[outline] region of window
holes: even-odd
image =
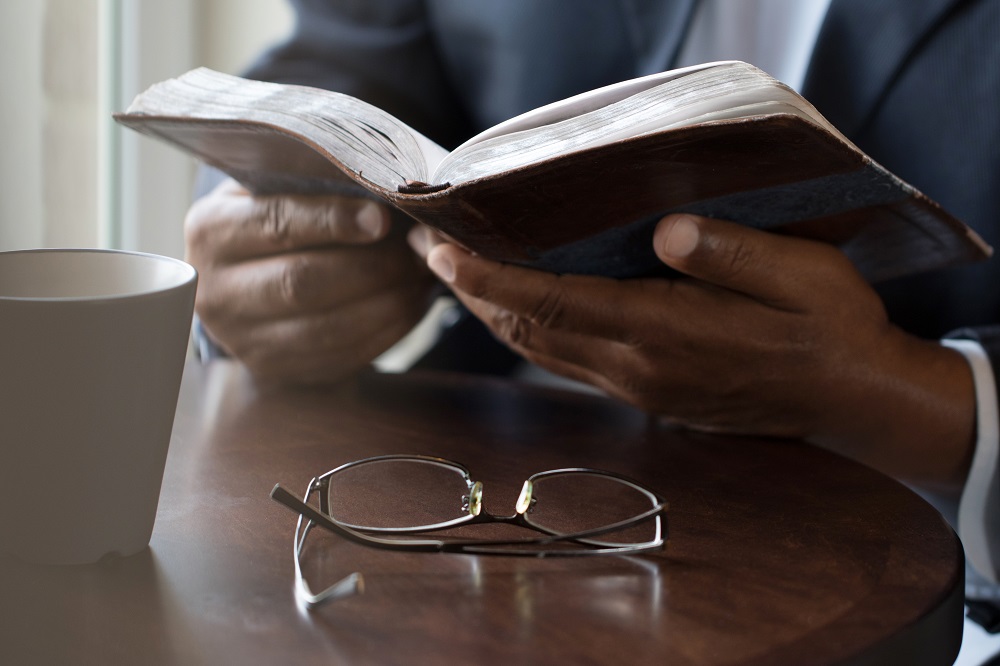
[[[0,6],[0,68],[5,86],[0,109],[4,146],[0,156],[0,250],[45,246],[114,247],[147,251],[179,257],[183,254],[182,219],[190,202],[195,163],[181,153],[113,125],[110,112],[124,108],[136,93],[155,82],[201,64],[236,73],[266,44],[280,38],[291,26],[291,11],[280,0],[6,0]]]

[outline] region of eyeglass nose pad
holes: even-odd
[[[518,514],[525,514],[530,509],[534,502],[532,495],[533,489],[533,484],[531,480],[526,480],[523,486],[515,507]]]
[[[483,483],[476,481],[470,489],[469,495],[464,499],[463,508],[467,510],[472,516],[477,516],[481,513],[482,507],[482,499]]]

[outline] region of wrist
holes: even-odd
[[[833,421],[825,431],[812,439],[817,443],[854,458],[899,479],[938,493],[958,495],[967,474],[975,442],[976,426],[976,407],[974,381],[968,363],[960,353],[932,341],[922,340],[892,327],[874,354],[858,363],[854,371],[848,373],[847,397],[841,410],[832,410]]]

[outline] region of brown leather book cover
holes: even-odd
[[[117,121],[138,131],[172,143],[229,174],[257,193],[360,193],[386,201],[480,255],[560,273],[595,274],[623,278],[655,274],[664,270],[652,251],[651,237],[656,221],[669,212],[685,211],[832,243],[840,247],[870,281],[876,281],[989,257],[990,248],[968,227],[839,137],[794,114],[776,114],[713,122],[657,132],[575,152],[456,185],[432,184],[425,188],[402,182],[395,192],[368,181],[309,138],[274,125],[252,121],[116,113]]]

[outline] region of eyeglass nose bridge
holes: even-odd
[[[481,514],[483,505],[482,497],[483,493],[483,486],[482,482],[476,481],[472,485],[468,494],[462,496],[462,511],[467,513],[473,517],[477,517]],[[522,515],[529,513],[536,504],[537,500],[533,495],[533,482],[529,479],[524,482],[519,496],[515,506],[517,514]]]

